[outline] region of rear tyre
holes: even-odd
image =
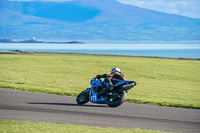
[[[123,89],[120,93],[119,92],[117,97],[113,99],[112,98],[108,98],[107,97],[106,102],[109,107],[116,107],[120,105],[125,102],[127,95],[127,94]]]
[[[89,100],[89,91],[84,91],[80,93],[76,99],[76,102],[79,104],[84,104],[88,102]]]

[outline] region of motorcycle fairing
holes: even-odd
[[[89,91],[89,100],[90,102],[95,103],[106,104],[105,99],[103,96],[98,97],[98,92],[95,92],[95,88],[100,86],[103,87],[105,85],[107,88],[107,84],[104,79],[104,81],[103,81],[96,79],[98,78],[93,78],[90,83],[91,84],[91,88],[89,88],[85,91]],[[124,80],[126,81],[121,81],[117,83],[114,85],[113,86],[113,87],[117,87],[117,86],[126,84],[130,84],[134,83],[134,81],[130,81]],[[132,86],[128,87],[124,88],[124,89],[128,90],[133,87]]]
[[[97,92],[94,92],[94,88],[91,88],[90,90],[89,101],[93,103],[95,103],[106,104],[105,100],[101,95],[100,99],[97,95]]]
[[[102,81],[96,80],[96,78],[93,78],[90,83],[91,84],[91,88],[92,87],[102,86]]]

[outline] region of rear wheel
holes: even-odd
[[[123,89],[121,92],[117,93],[117,96],[113,97],[108,97],[106,98],[106,102],[109,107],[116,107],[120,105],[125,102],[127,95],[127,94]]]
[[[84,104],[88,102],[89,100],[89,91],[84,91],[80,93],[77,98],[76,101],[78,104]]]

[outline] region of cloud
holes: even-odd
[[[200,1],[198,0],[116,0],[121,3],[126,4],[132,5],[144,8],[153,10],[167,13],[180,15],[189,17],[194,18],[200,18]]]

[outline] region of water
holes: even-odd
[[[64,52],[81,53],[102,54],[108,54],[125,55],[146,56],[168,57],[175,58],[200,58],[200,42],[120,42],[114,43],[116,42],[108,43],[107,42],[101,43],[93,43],[89,42],[91,43],[81,44],[59,44],[37,43],[0,43],[0,50],[13,50],[34,51],[55,52]]]

